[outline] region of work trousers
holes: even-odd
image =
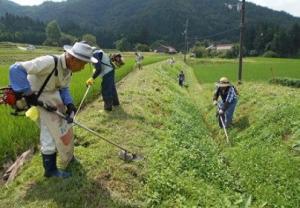
[[[228,106],[224,113],[224,116],[222,117],[226,128],[231,124],[233,117],[233,116],[237,102],[237,99],[234,99]],[[220,100],[219,105],[220,106],[222,110],[224,105],[223,101],[221,101]],[[222,127],[221,120],[219,123],[220,127]]]
[[[113,70],[103,76],[101,86],[101,92],[104,102],[112,103],[117,104],[119,103],[118,96],[115,84],[115,70]]]

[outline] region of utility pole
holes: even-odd
[[[184,32],[185,36],[185,47],[184,58],[184,62],[186,62],[186,56],[188,52],[188,30],[189,18],[188,20],[187,18]]]
[[[245,0],[242,0],[242,4],[240,13],[241,17],[240,30],[240,35],[239,52],[239,63],[238,80],[238,84],[241,84],[242,82],[242,78],[243,62],[243,45],[244,33],[245,11]]]

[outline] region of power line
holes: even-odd
[[[190,38],[188,39],[197,40],[201,40],[202,39],[214,37],[219,35],[228,33],[236,30],[240,29],[240,27],[238,27],[228,30],[217,33],[216,33],[212,35],[203,36],[199,38]]]

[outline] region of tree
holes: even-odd
[[[288,36],[284,30],[280,30],[279,32],[275,33],[273,39],[271,43],[271,47],[270,49],[275,52],[279,54],[281,55],[279,56],[285,57],[289,55],[290,47],[290,39],[289,41]]]
[[[45,35],[45,27],[44,23],[37,21],[25,16],[18,16],[6,13],[6,15],[1,17],[0,18],[0,41],[6,41],[19,42],[35,44],[40,44],[44,42],[46,38]]]
[[[139,51],[148,52],[150,51],[150,49],[148,45],[146,44],[137,43],[135,46],[135,50]]]
[[[95,36],[91,34],[85,34],[82,36],[82,40],[85,41],[86,41],[91,45],[95,45],[96,47],[97,43],[97,40]]]
[[[300,28],[299,23],[298,25],[297,23],[293,25],[289,32],[288,32],[291,43],[291,54],[293,55],[297,55],[297,54],[300,49]]]
[[[234,44],[232,48],[229,50],[225,52],[225,58],[237,58],[239,55],[239,44]],[[245,48],[243,48],[243,53],[245,53]]]
[[[47,38],[44,44],[47,45],[59,46],[59,40],[61,36],[61,30],[58,24],[54,19],[53,21],[49,22],[46,27],[46,34]]]
[[[131,43],[126,39],[128,38],[124,38],[124,37],[118,40],[114,43],[116,47],[116,49],[120,50],[121,51],[128,51],[132,49]]]
[[[77,38],[73,36],[68,34],[62,33],[62,34],[59,40],[59,44],[62,45],[72,45],[75,41],[76,43],[76,40]]]
[[[204,47],[200,45],[195,45],[191,50],[192,54],[193,52],[197,58],[199,58],[203,57],[207,55],[207,51],[206,51],[205,47]]]

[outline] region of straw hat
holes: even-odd
[[[98,61],[97,59],[93,57],[93,51],[91,46],[85,43],[80,42],[76,42],[73,46],[67,45],[66,45],[63,47],[66,52],[70,54],[74,57],[80,60],[91,63],[97,63]]]
[[[228,78],[226,77],[221,77],[220,79],[216,84],[217,87],[226,87],[231,86],[231,85]]]

